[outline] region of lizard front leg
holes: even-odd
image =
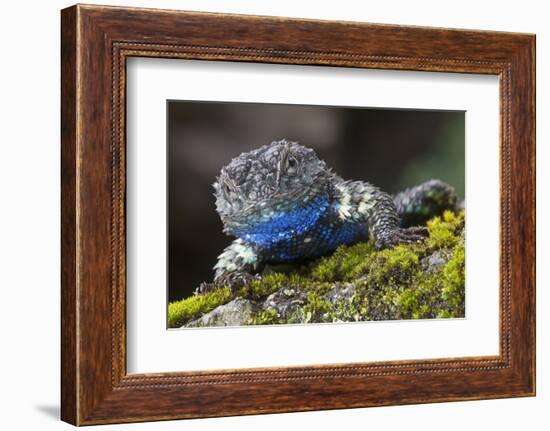
[[[419,241],[426,235],[426,229],[422,227],[401,228],[397,210],[391,196],[369,183],[361,181],[343,181],[336,186],[338,217],[345,222],[363,222],[367,224],[375,242],[375,246],[379,249],[391,247],[403,243],[411,243]]]
[[[260,266],[260,259],[254,248],[240,239],[236,239],[218,256],[218,260],[214,268],[215,272],[214,283],[202,283],[196,291],[196,293],[204,293],[212,290],[218,287],[228,287],[234,291],[256,278],[253,274],[257,271]]]
[[[240,238],[233,241],[218,257],[218,261],[214,267],[215,273],[215,280],[233,273],[246,273],[250,274],[257,271],[260,263],[258,255],[252,246],[246,243]]]

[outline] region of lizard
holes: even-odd
[[[421,241],[427,233],[426,228],[418,225],[445,209],[456,209],[457,199],[454,188],[439,180],[431,180],[393,196],[366,181],[345,180],[333,172],[314,150],[296,142],[282,139],[241,154],[223,167],[213,186],[216,206],[225,233],[236,238],[219,256],[214,268],[214,285],[231,285],[232,281],[246,279],[259,272],[264,265],[270,263],[294,263],[325,255],[343,244],[349,245],[372,238],[377,249]]]

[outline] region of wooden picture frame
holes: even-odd
[[[65,421],[78,425],[330,409],[525,396],[535,395],[535,35],[323,21],[80,5],[63,10],[61,31],[62,233],[61,417]],[[130,56],[334,66],[400,70],[455,72],[498,75],[500,84],[501,213],[500,218],[500,355],[492,357],[468,357],[374,363],[127,375],[126,368],[125,154],[125,64]]]

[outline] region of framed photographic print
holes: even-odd
[[[535,395],[535,248],[534,35],[79,5],[62,10],[62,420],[80,425],[526,396]]]

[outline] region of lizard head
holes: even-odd
[[[318,157],[313,150],[297,143],[283,139],[242,154],[223,167],[214,185],[217,210],[223,223],[225,232],[238,236],[252,227],[268,223],[304,206],[321,195],[326,195],[330,177],[334,175]]]

